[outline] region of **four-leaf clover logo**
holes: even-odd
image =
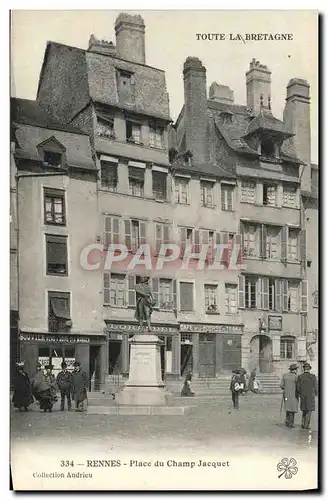
[[[285,479],[291,479],[294,474],[295,476],[298,471],[298,470],[297,466],[296,468],[297,462],[293,457],[289,461],[288,458],[283,458],[277,465],[277,469],[280,473],[282,470],[282,473],[277,477],[280,478],[284,475]]]

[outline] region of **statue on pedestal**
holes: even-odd
[[[136,305],[135,318],[139,323],[141,330],[145,322],[147,325],[148,332],[152,331],[151,330],[151,315],[156,302],[150,286],[148,277],[141,277],[139,282],[136,286]]]

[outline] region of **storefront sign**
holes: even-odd
[[[46,342],[47,343],[90,343],[90,337],[78,336],[69,335],[71,336],[63,335],[49,335],[23,333],[19,335],[19,340],[24,341]]]
[[[180,324],[180,331],[183,332],[207,333],[231,333],[242,334],[242,327],[235,325],[217,325],[197,324]]]
[[[136,333],[140,331],[140,327],[138,325],[130,324],[113,324],[107,323],[106,332],[107,330],[111,336],[112,331],[117,331],[129,333],[130,332],[136,332]],[[178,328],[176,328],[165,326],[161,326],[151,325],[151,329],[153,333],[170,333],[174,334],[178,333]]]
[[[277,330],[281,331],[282,329],[282,316],[273,316],[269,315],[268,318],[268,329],[271,330]]]

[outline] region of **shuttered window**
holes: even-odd
[[[113,163],[105,161],[101,161],[101,187],[110,191],[115,192],[117,189],[117,163]]]
[[[67,237],[60,236],[54,235],[46,235],[46,265],[48,275],[58,275],[67,276],[68,271],[67,258]]]
[[[189,179],[179,177],[175,177],[175,202],[181,204],[188,204],[189,202]]]
[[[120,223],[119,218],[111,216],[105,215],[104,218],[104,244],[107,249],[110,244],[119,244],[120,240],[119,230],[120,228]]]
[[[270,206],[276,206],[277,202],[277,189],[276,185],[273,185],[263,184],[263,205]]]
[[[201,205],[209,207],[214,207],[213,192],[214,183],[212,182],[206,181],[202,181],[200,182],[201,196]]]
[[[140,246],[146,243],[146,223],[143,221],[134,220],[130,219],[124,219],[125,239],[125,244],[128,250],[134,253],[136,253]]]
[[[104,305],[109,305],[119,307],[135,306],[136,301],[135,298],[135,289],[136,277],[133,275],[129,275],[105,272],[103,281],[104,287]]]
[[[154,125],[150,125],[149,128],[149,141],[150,147],[161,149],[165,148],[164,147],[164,131],[163,127],[159,127]]]
[[[283,187],[283,206],[293,208],[298,208],[299,206],[297,194],[297,187],[296,185],[292,185],[284,184]]]
[[[143,169],[135,167],[129,167],[129,193],[134,196],[143,197],[144,195],[144,174],[145,176],[144,169]]]
[[[233,211],[234,209],[234,193],[235,185],[225,184],[221,183],[221,209],[224,211]]]
[[[259,257],[260,253],[260,241],[261,227],[257,225],[245,223],[242,223],[241,228],[242,235],[243,255],[246,257]]]
[[[295,359],[295,338],[290,336],[282,336],[280,340],[280,358],[283,359]]]
[[[266,258],[269,259],[276,259],[280,258],[280,234],[281,228],[274,226],[266,226],[266,242],[265,240],[266,248]]]
[[[241,184],[241,200],[239,200],[243,203],[255,204],[256,200],[256,183],[251,181],[242,181]]]
[[[225,284],[225,312],[228,314],[236,314],[237,312],[237,285],[233,284]]]
[[[288,281],[288,311],[293,312],[298,312],[300,308],[299,306],[300,304],[300,298],[299,294],[300,290],[300,287],[298,282],[290,281]]]
[[[165,201],[167,198],[167,175],[165,172],[153,171],[152,173],[153,195],[156,200],[160,200]]]
[[[156,250],[157,255],[160,251],[162,245],[165,244],[169,244],[170,240],[171,226],[168,224],[159,223],[155,223],[155,229],[156,249]]]
[[[180,282],[180,308],[181,312],[190,312],[194,310],[194,299],[193,294],[194,288],[194,284],[189,282]]]
[[[218,304],[218,286],[214,284],[206,284],[204,285],[205,305],[205,310],[207,314],[211,314],[218,313],[219,309]]]
[[[257,286],[258,279],[253,277],[245,277],[245,307],[248,309],[255,309],[257,305]]]
[[[172,311],[176,310],[176,281],[171,279],[161,278],[152,278],[152,290],[155,297],[156,303],[156,307],[162,310]]]

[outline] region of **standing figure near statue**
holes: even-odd
[[[298,400],[296,394],[296,385],[297,377],[296,373],[298,368],[297,364],[292,364],[289,368],[289,373],[284,374],[281,381],[280,388],[283,389],[283,401],[286,414],[285,423],[286,427],[294,427],[294,421],[295,415],[298,411]]]
[[[138,321],[141,328],[142,329],[145,322],[147,324],[147,328],[150,333],[151,329],[150,325],[152,312],[155,305],[155,299],[150,286],[148,277],[141,277],[139,282],[136,286],[136,305],[135,318]]]
[[[318,394],[317,385],[317,380],[315,375],[310,373],[312,366],[307,362],[303,364],[304,373],[298,376],[296,386],[296,392],[301,401],[300,408],[302,412],[302,429],[310,429],[311,412],[315,410],[315,398]]]

